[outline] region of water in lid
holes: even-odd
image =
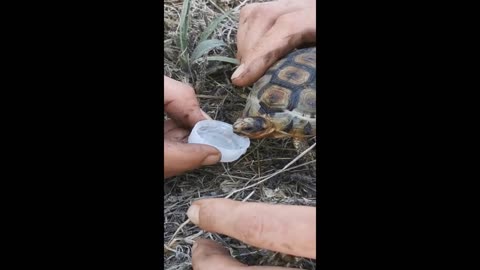
[[[241,147],[238,144],[232,137],[233,134],[232,131],[228,131],[225,127],[219,126],[211,127],[213,126],[202,126],[197,131],[199,136],[207,142],[223,148],[230,149],[237,149]]]

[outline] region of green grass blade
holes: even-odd
[[[215,30],[218,26],[220,22],[221,22],[228,16],[232,13],[232,10],[229,11],[213,20],[203,32],[200,37],[199,42],[202,42],[209,38],[210,36]]]
[[[179,25],[180,31],[180,39],[181,59],[183,63],[184,64],[188,64],[188,55],[187,51],[188,45],[188,36],[189,20],[188,13],[189,15],[190,4],[190,0],[184,0],[183,2],[182,9],[180,17],[180,27]]]
[[[208,58],[207,56],[207,61],[218,61],[230,63],[237,65],[239,64],[239,61],[237,59],[223,56],[209,56]]]
[[[223,41],[215,39],[210,39],[202,42],[198,44],[198,45],[193,52],[191,58],[191,62],[195,61],[196,60],[204,55],[213,49],[217,47],[223,46],[227,46],[226,45]]]

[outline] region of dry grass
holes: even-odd
[[[191,269],[191,248],[192,240],[199,236],[216,240],[228,248],[236,259],[250,265],[275,265],[311,269],[315,269],[315,261],[301,258],[295,258],[255,248],[225,236],[201,231],[191,223],[181,226],[187,220],[186,212],[192,201],[201,198],[223,198],[230,195],[229,199],[279,204],[305,205],[316,206],[316,187],[315,162],[306,162],[304,159],[291,163],[298,155],[290,140],[263,139],[265,140],[252,140],[250,148],[242,158],[235,162],[206,167],[166,181],[164,195],[165,237],[165,268],[170,270]],[[232,63],[217,61],[208,61],[205,56],[192,63],[187,60],[198,45],[201,36],[214,19],[230,11],[229,16],[220,22],[208,39],[217,39],[223,41],[227,46],[215,48],[207,54],[234,58],[236,50],[236,32],[240,5],[253,1],[225,0],[190,0],[189,23],[186,42],[181,44],[180,39],[181,33],[180,20],[184,0],[166,0],[164,8],[164,45],[164,65],[165,75],[192,85],[196,90],[202,109],[215,119],[232,124],[242,111],[250,89],[236,87],[231,84],[230,77],[235,67]],[[182,52],[182,45],[187,50]]]

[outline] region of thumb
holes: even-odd
[[[216,164],[220,161],[221,153],[215,148],[209,145],[197,144],[189,144],[172,141],[164,141],[164,176],[165,178],[181,174],[187,171],[195,169],[203,166]]]

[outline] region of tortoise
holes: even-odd
[[[253,85],[253,89],[249,95],[242,116],[234,122],[233,129],[236,134],[245,136],[251,139],[270,138],[293,138],[293,144],[299,153],[308,147],[307,139],[316,135],[316,47],[295,50],[279,61],[273,66]]]

